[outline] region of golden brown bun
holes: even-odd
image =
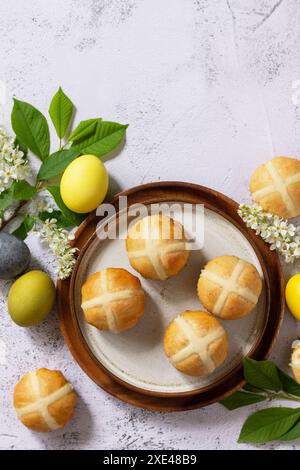
[[[295,380],[300,384],[300,340],[293,348],[292,354],[291,357],[290,367],[291,367]]]
[[[219,321],[207,313],[200,311],[185,311],[171,322],[165,332],[164,339],[164,350],[171,363],[175,368],[184,373],[193,376],[205,376],[210,374],[226,359],[228,350],[228,342],[226,333]]]
[[[200,301],[205,308],[210,312],[224,319],[232,320],[240,318],[250,314],[257,304],[262,288],[262,282],[256,268],[250,263],[233,256],[220,256],[210,261],[201,272],[198,283],[197,290]]]
[[[29,372],[24,375],[16,385],[14,389],[14,396],[13,401],[18,417],[24,425],[33,430],[43,432],[52,431],[64,427],[69,420],[73,417],[77,396],[73,390],[71,385],[60,371],[42,368],[34,372]]]
[[[90,276],[82,287],[82,307],[86,321],[90,324],[101,330],[108,330],[115,333],[131,328],[137,323],[144,313],[144,292],[141,286],[140,280],[126,270],[121,268],[108,268]]]
[[[126,241],[126,246],[127,252],[131,266],[145,278],[164,280],[177,274],[186,264],[189,257],[189,251],[187,245],[183,227],[180,223],[168,217],[161,215],[154,215],[143,218],[139,221],[129,230]]]
[[[290,218],[300,215],[300,161],[296,159],[287,157],[276,157],[256,169],[252,176],[250,184],[250,191],[253,201],[260,205],[264,211],[277,215],[284,218]]]

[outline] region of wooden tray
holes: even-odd
[[[76,293],[75,287],[80,270],[93,243],[97,242],[96,227],[101,219],[93,213],[81,224],[76,233],[74,244],[80,251],[71,279],[58,282],[58,305],[61,328],[68,347],[78,363],[91,379],[112,395],[126,402],[142,408],[160,411],[178,411],[201,407],[216,402],[229,395],[241,387],[244,382],[243,377],[241,360],[230,370],[226,374],[200,389],[171,393],[145,389],[123,378],[108,367],[105,367],[92,350],[82,330],[76,309]],[[174,182],[162,182],[143,185],[124,192],[116,196],[112,202],[118,212],[119,195],[128,196],[128,206],[138,203],[149,205],[153,203],[170,201],[194,204],[204,204],[205,208],[223,218],[235,227],[245,238],[252,248],[259,262],[265,282],[264,322],[260,327],[254,343],[246,354],[255,359],[263,359],[270,351],[276,339],[283,318],[284,306],[284,283],[278,257],[253,231],[247,228],[237,213],[237,204],[227,197],[213,190],[193,184]]]

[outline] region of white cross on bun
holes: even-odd
[[[252,199],[266,211],[284,218],[291,218],[300,215],[300,161],[296,159],[288,157],[277,157],[258,167],[253,174],[250,183],[250,191]]]
[[[118,333],[133,327],[140,319],[144,312],[144,293],[139,279],[135,276],[126,270],[121,268],[108,268],[100,272],[97,272],[90,276],[82,287],[82,307],[86,321],[100,330],[108,330],[114,333]]]
[[[17,413],[18,417],[25,426],[33,430],[42,432],[53,431],[65,426],[68,421],[73,417],[77,396],[73,390],[71,385],[60,371],[43,368],[36,371],[26,373],[15,386],[14,391],[14,406]]]
[[[220,256],[208,262],[199,277],[197,289],[199,300],[206,309],[213,314],[227,320],[232,320],[244,317],[251,313],[255,307],[257,303],[262,290],[262,282],[259,273],[254,265],[235,256]]]
[[[165,332],[164,339],[164,349],[167,356],[172,365],[181,372],[193,376],[205,376],[211,374],[220,365],[225,361],[228,351],[228,341],[226,333],[219,321],[208,313],[200,311],[185,311],[179,315],[170,323]]]
[[[185,267],[189,257],[189,251],[183,227],[179,222],[165,216],[157,214],[143,218],[134,225],[128,232],[126,243],[127,252],[131,266],[145,278],[160,280],[165,280],[170,277],[175,275]]]

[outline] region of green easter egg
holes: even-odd
[[[20,326],[26,327],[38,324],[44,320],[51,311],[54,305],[56,296],[54,283],[48,275],[41,271],[32,271],[23,275],[14,282],[10,289],[8,297],[8,310],[13,321]]]

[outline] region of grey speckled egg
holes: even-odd
[[[6,233],[0,233],[0,279],[4,279],[6,280],[11,279],[21,274],[28,268],[30,261],[30,253],[29,249],[25,243],[21,240],[14,236]]]

